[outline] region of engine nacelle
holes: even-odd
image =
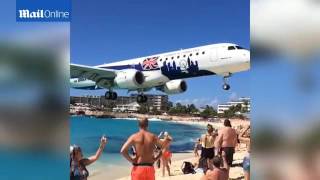
[[[185,92],[187,89],[187,83],[183,80],[172,80],[166,83],[166,84],[162,86],[160,90],[166,93],[167,94],[176,94]]]
[[[140,71],[139,71],[132,69],[127,69],[129,70],[119,71],[117,74],[117,75],[114,80],[115,85],[120,88],[127,89],[137,89],[141,85],[144,83],[145,79],[144,74]]]

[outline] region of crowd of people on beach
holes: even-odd
[[[224,126],[218,133],[216,129],[215,130],[211,124],[207,124],[207,133],[202,135],[197,141],[195,145],[194,152],[195,156],[198,157],[198,164],[194,165],[198,168],[202,168],[204,175],[202,178],[204,180],[225,180],[229,179],[229,172],[231,165],[232,167],[234,153],[237,146],[240,142],[240,139],[249,128],[240,134],[237,133],[235,129],[232,128],[231,123],[229,119],[224,119]],[[243,163],[243,168],[245,176],[245,180],[250,180],[250,157],[246,156]],[[200,156],[199,155],[198,150],[202,150]]]
[[[170,148],[173,139],[168,132],[161,132],[158,136],[148,131],[149,122],[147,118],[140,118],[138,121],[139,131],[131,135],[123,145],[120,152],[125,159],[132,165],[131,174],[131,180],[155,180],[155,171],[154,164],[158,164],[158,168],[162,168],[162,176],[165,176],[166,170],[169,177],[172,175],[170,169],[172,155]],[[241,138],[250,144],[250,138],[245,138],[243,136],[250,127],[249,127],[239,134],[232,128],[230,120],[226,119],[224,122],[224,127],[218,131],[210,124],[207,125],[207,132],[198,139],[195,144],[194,153],[197,159],[196,163],[191,165],[190,167],[196,169],[201,169],[203,176],[201,179],[206,180],[227,180],[229,177],[229,171],[233,161],[233,156],[238,143]],[[79,146],[71,146],[70,151],[70,180],[86,180],[89,175],[89,173],[86,167],[96,161],[100,157],[108,139],[104,136],[100,140],[100,145],[95,155],[88,158],[83,157],[81,149]],[[250,180],[250,157],[249,154],[244,158],[243,165],[245,180]],[[193,171],[185,173],[195,173],[200,171]]]

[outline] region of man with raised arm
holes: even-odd
[[[121,149],[121,154],[133,165],[131,173],[131,180],[155,180],[155,170],[153,165],[155,161],[159,159],[162,155],[160,152],[155,158],[154,152],[157,147],[161,147],[161,143],[158,137],[148,131],[148,118],[141,118],[138,122],[139,128],[138,132],[130,136]],[[136,151],[136,154],[134,158],[130,156],[128,151],[133,145]]]

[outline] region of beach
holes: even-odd
[[[172,160],[171,168],[172,176],[168,176],[162,177],[161,170],[156,168],[156,179],[163,180],[196,180],[200,179],[203,175],[203,173],[189,174],[183,174],[181,170],[181,165],[182,165],[184,161],[192,162],[192,163],[196,161],[196,157],[195,159],[193,152],[188,152],[186,153],[173,153]],[[242,143],[242,148],[235,153],[234,156],[234,160],[233,164],[234,164],[238,165],[238,166],[234,167],[231,167],[230,171],[230,175],[229,179],[235,179],[239,180],[244,178],[242,167],[240,167],[239,164],[241,164],[243,159],[246,154],[246,151],[243,144]],[[117,180],[129,180],[131,179],[130,175],[131,167],[129,163],[127,165],[113,171],[112,172],[113,175],[117,174],[119,175],[123,175],[123,177],[121,178],[117,178]],[[112,173],[103,171],[101,172],[96,172],[93,170],[94,173],[91,174],[89,179],[94,180],[108,179],[112,179],[113,178],[109,175]]]
[[[130,134],[135,133],[138,129],[135,119],[105,119],[90,117],[72,117],[71,139],[71,143],[79,145],[82,147],[85,157],[92,155],[96,152],[99,139],[102,134],[106,134],[109,140],[101,158],[95,163],[87,167],[90,173],[89,179],[95,180],[108,179],[118,179],[123,180],[130,179],[131,164],[130,164],[119,154],[120,148]],[[223,126],[222,122],[190,121],[181,120],[181,121],[167,120],[163,121],[155,119],[150,120],[150,131],[156,134],[164,130],[170,132],[174,139],[171,149],[173,153],[171,167],[173,176],[161,178],[161,171],[157,168],[156,175],[156,179],[184,179],[200,179],[203,173],[184,175],[181,170],[181,166],[185,160],[194,163],[196,160],[192,151],[195,140],[205,133],[206,125],[209,123],[218,129]],[[230,179],[241,179],[243,175],[241,167],[232,167],[230,173]],[[241,150],[236,152],[234,164],[240,164],[245,154],[245,147]],[[232,123],[233,127],[237,129],[240,126],[244,126],[251,123],[249,121],[237,120],[233,120]],[[241,146],[245,146],[243,143]]]

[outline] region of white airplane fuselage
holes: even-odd
[[[158,54],[154,55],[127,60],[95,66],[95,67],[115,70],[118,73],[132,69],[142,72],[144,76],[144,82],[137,88],[130,89],[128,90],[148,89],[161,86],[170,81],[174,80],[211,75],[216,75],[227,76],[234,73],[244,71],[250,69],[250,52],[235,44],[227,43],[222,43],[220,44],[215,44],[180,50],[171,52]],[[89,79],[73,78],[70,79],[71,87],[79,89],[95,89],[104,88],[98,86],[95,81],[87,80]],[[115,83],[112,89],[122,89]]]

